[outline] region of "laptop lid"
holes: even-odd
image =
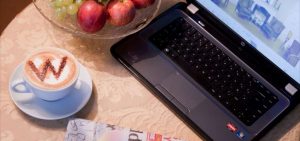
[[[239,53],[239,56],[244,56],[245,61],[250,64],[251,67],[259,67],[256,70],[275,86],[284,92],[290,97],[299,97],[300,71],[300,1],[296,0],[189,0],[193,3],[201,7],[199,8],[207,10],[199,12],[202,16],[207,16],[205,19],[212,23],[226,34],[231,34],[230,36],[239,46],[230,47]],[[278,80],[282,80],[279,83]]]

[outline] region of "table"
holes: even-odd
[[[32,49],[41,48],[47,46],[54,46],[66,49],[74,54],[83,65],[87,68],[93,79],[93,90],[92,97],[87,105],[78,113],[72,117],[84,118],[94,121],[119,125],[117,126],[128,127],[138,130],[160,133],[166,135],[184,139],[188,141],[200,141],[201,139],[168,108],[139,82],[111,56],[109,50],[112,45],[120,39],[110,40],[96,40],[79,38],[63,32],[57,29],[46,21],[37,11],[32,4],[25,9],[10,23],[1,36],[0,41],[0,61],[1,65],[0,78],[0,135],[0,141],[20,140],[25,141],[50,141],[63,140],[65,133],[67,123],[70,118],[52,121],[46,121],[33,118],[21,112],[14,104],[9,95],[8,88],[8,81],[12,72],[16,67]],[[300,141],[300,107],[298,106],[295,110],[273,129],[267,135],[263,140],[269,141],[278,140]],[[160,13],[178,1],[173,0],[163,0]]]

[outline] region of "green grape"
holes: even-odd
[[[64,20],[67,14],[67,10],[66,7],[62,7],[60,8],[56,8],[55,12],[56,16],[57,19],[60,20]]]
[[[67,13],[70,15],[75,15],[77,13],[78,9],[78,5],[74,4],[70,4],[72,5],[69,5],[67,9]]]
[[[63,0],[64,7],[65,6],[67,6],[73,3],[73,0]]]
[[[75,4],[79,6],[82,4],[83,0],[75,0]]]
[[[63,6],[64,2],[63,1],[65,0],[55,0],[54,3],[55,7],[59,7],[58,8]]]

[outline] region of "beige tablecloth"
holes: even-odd
[[[98,40],[84,39],[68,34],[56,29],[43,18],[31,4],[12,21],[2,34],[0,40],[0,61],[1,65],[0,78],[0,116],[1,120],[0,125],[0,140],[3,141],[50,141],[63,140],[67,123],[69,118],[55,121],[46,121],[33,118],[20,111],[14,104],[10,97],[8,90],[8,84],[9,78],[12,72],[16,67],[32,49],[40,48],[48,46],[54,46],[66,49],[74,54],[83,65],[87,68],[93,79],[93,90],[92,97],[89,102],[80,112],[73,116],[99,122],[114,124],[119,126],[132,128],[138,130],[153,132],[157,132],[166,135],[181,138],[190,141],[200,141],[201,139],[168,108],[141,84],[110,55],[109,48],[118,40]],[[299,106],[267,135],[264,140],[268,141],[279,140],[300,141],[300,108]],[[162,11],[169,7],[177,1],[170,0],[163,0],[161,10]]]

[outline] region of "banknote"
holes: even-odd
[[[69,121],[67,128],[67,132],[65,136],[65,141],[185,141],[179,139],[167,137],[160,134],[154,133],[149,133],[149,132],[133,130],[129,128],[124,128],[114,125],[107,124],[103,123],[99,123],[83,119],[73,119]]]

